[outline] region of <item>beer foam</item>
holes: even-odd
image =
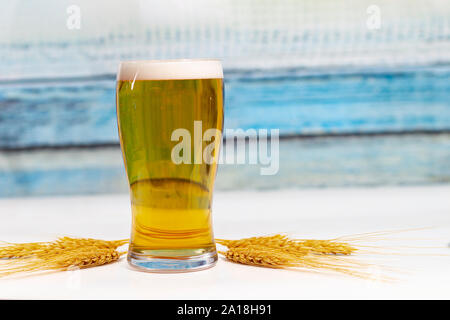
[[[172,80],[195,79],[212,79],[223,78],[223,72],[220,60],[208,59],[182,59],[178,60],[154,60],[132,61],[125,61],[120,63],[117,76],[117,80],[127,81],[142,80]]]

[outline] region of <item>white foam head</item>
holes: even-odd
[[[130,61],[120,62],[119,69],[117,76],[117,80],[127,81],[142,80],[172,80],[195,79],[214,79],[223,78],[223,72],[220,60],[210,59],[182,59],[178,60],[154,60]]]

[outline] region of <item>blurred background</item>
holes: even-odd
[[[261,176],[256,165],[220,165],[215,188],[223,190],[252,189],[353,187],[364,186],[444,184],[450,183],[450,2],[434,0],[210,0],[120,1],[116,0],[40,1],[11,0],[3,1],[0,13],[0,197],[109,193],[128,191],[118,140],[115,107],[115,74],[120,60],[191,58],[222,58],[225,72],[225,128],[280,128],[280,170],[275,176]]]

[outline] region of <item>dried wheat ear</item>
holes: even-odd
[[[355,239],[349,238],[340,238],[328,240],[298,239],[293,239],[281,234],[277,235],[254,237],[237,240],[215,239],[217,243],[226,247],[226,251],[219,251],[228,261],[248,265],[281,269],[303,269],[318,271],[333,271],[363,277],[369,277],[364,272],[368,265],[353,260],[349,257],[359,252],[360,248],[350,243]],[[99,266],[115,262],[127,251],[118,251],[119,247],[127,243],[128,239],[110,241],[97,239],[62,237],[54,241],[48,242],[24,243],[6,243],[0,244],[0,276],[4,276],[21,273],[40,272],[49,270],[60,271]]]

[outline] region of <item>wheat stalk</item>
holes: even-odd
[[[91,248],[108,249],[110,248],[115,249],[127,243],[128,239],[108,241],[109,240],[103,240],[88,238],[81,238],[61,237],[56,240],[51,242],[43,242],[27,243],[13,244],[7,243],[0,246],[0,259],[22,258],[34,256],[42,256],[57,255],[62,252],[68,250],[74,250],[80,248]]]
[[[230,248],[246,247],[250,245],[258,245],[280,249],[293,254],[304,255],[311,253],[321,254],[350,255],[358,250],[356,247],[352,246],[346,242],[331,240],[309,240],[289,239],[286,235],[276,234],[277,235],[246,238],[238,240],[215,239],[217,243],[224,245]]]
[[[230,248],[226,251],[219,251],[227,260],[240,264],[279,269],[298,269],[302,270],[327,271],[342,273],[362,278],[370,278],[370,274],[364,271],[370,265],[351,260],[340,260],[339,258],[327,256],[309,255],[300,256],[264,246],[254,245],[249,246],[235,247]],[[384,281],[389,278],[383,278]]]
[[[268,267],[273,268],[279,268],[294,267],[298,266],[298,261],[296,256],[286,253],[274,250],[269,248],[258,246],[249,246],[245,247],[235,247],[231,248],[224,252],[219,250],[219,253],[224,255],[227,259],[234,262],[248,265],[252,265]]]
[[[13,244],[7,243],[0,246],[0,259],[22,258],[30,255],[30,253],[38,251],[42,249],[45,245],[45,243],[41,243],[37,242],[38,243],[33,243]]]
[[[43,256],[25,259],[19,259],[19,261],[12,260],[0,265],[0,276],[4,276],[12,274],[50,270],[56,270],[60,271],[71,270],[78,268],[81,269],[103,265],[117,261],[125,252],[119,252],[113,248],[108,248],[89,247],[85,248],[78,248],[66,251],[63,252],[57,255]]]
[[[362,270],[366,269],[369,265],[355,261],[346,256],[352,255],[359,251],[359,247],[349,244],[354,240],[350,237],[325,240],[301,239],[292,239],[285,235],[275,234],[276,235],[246,238],[238,240],[216,239],[217,243],[226,246],[229,250],[219,251],[228,261],[249,265],[281,269],[302,269],[320,271],[333,271],[366,278],[370,276]],[[117,248],[127,243],[128,239],[110,241],[97,239],[83,238],[60,237],[54,241],[16,244],[6,243],[0,245],[0,276],[29,272],[36,272],[48,270],[62,271],[77,268],[88,268],[108,264],[116,261],[126,252],[118,252]]]

